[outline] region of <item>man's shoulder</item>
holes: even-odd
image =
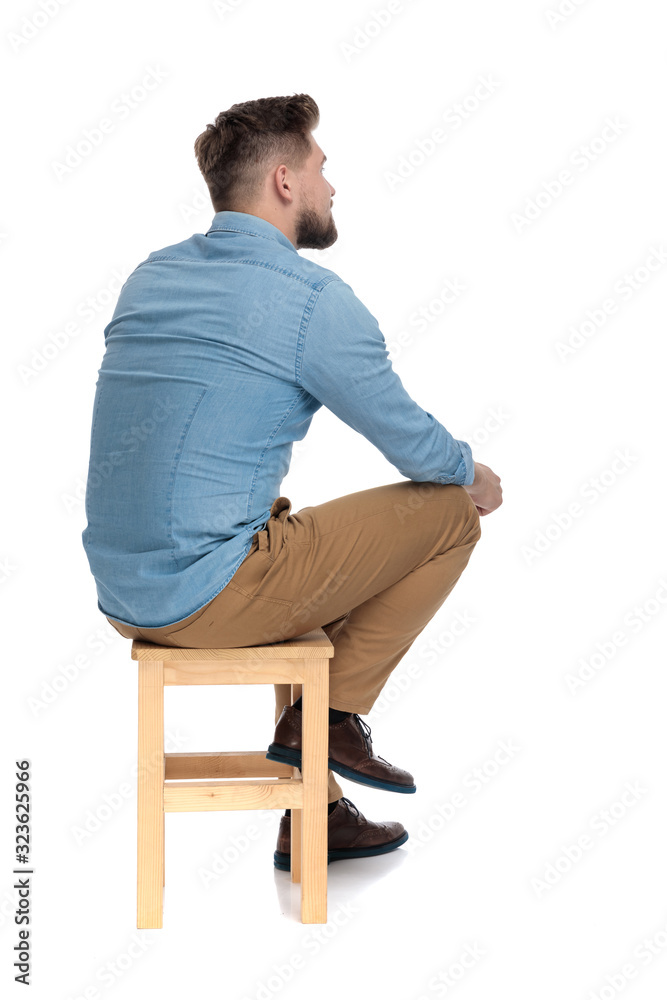
[[[318,298],[321,292],[326,289],[328,298],[339,295],[343,290],[351,290],[341,277],[333,270],[297,253],[278,247],[257,255],[249,264],[254,263],[285,276],[297,283],[310,296]]]
[[[196,233],[180,241],[151,251],[141,263],[163,260],[200,260],[206,257],[205,251],[208,245],[204,234]]]
[[[220,249],[202,233],[196,233],[183,240],[151,251],[137,266],[164,260],[180,261],[218,262],[222,264],[232,261],[236,263],[259,264],[267,268],[286,274],[318,291],[331,284],[336,290],[348,287],[343,280],[335,271],[299,254],[292,253],[278,246],[269,248],[261,246],[262,253],[254,253],[252,259],[239,260],[234,251],[228,255],[219,253]]]
[[[294,269],[295,274],[308,283],[315,290],[319,290],[333,283],[334,288],[342,284],[342,280],[338,274],[329,268],[298,254],[296,255],[290,255],[289,261],[285,262]]]

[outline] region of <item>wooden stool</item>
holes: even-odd
[[[291,809],[291,881],[301,881],[301,922],[306,923],[327,923],[328,690],[329,662],[335,651],[321,627],[302,635],[276,644],[224,649],[174,648],[134,639],[131,656],[138,661],[139,717],[138,766],[137,928],[161,928],[163,915],[164,857],[164,824],[166,812],[267,809]],[[177,753],[164,753],[164,685],[270,684],[291,683],[292,702],[302,693],[303,735],[301,769],[266,759],[266,751]]]

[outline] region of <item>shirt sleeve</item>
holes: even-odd
[[[316,399],[352,428],[367,438],[403,476],[413,481],[468,485],[474,481],[474,466],[470,444],[455,438],[433,415],[422,408],[408,393],[391,364],[383,335],[375,318],[357,297],[350,286],[340,279],[332,279],[320,290],[310,308],[297,374],[303,387]]]

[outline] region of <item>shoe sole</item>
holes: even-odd
[[[336,849],[329,851],[327,864],[337,860],[363,858],[380,855],[390,852],[405,843],[408,839],[407,831],[395,840],[375,847],[363,848]],[[290,853],[276,851],[274,853],[274,868],[285,871],[290,871]]]
[[[416,785],[407,786],[366,776],[329,758],[328,763],[329,768],[344,777],[357,783],[400,793],[416,793]],[[301,751],[284,747],[275,743],[271,743],[266,754],[267,759],[283,763],[301,768]]]

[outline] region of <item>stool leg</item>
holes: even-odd
[[[304,661],[304,682],[302,694],[303,729],[302,748],[302,776],[303,782],[301,919],[303,923],[327,923],[327,844],[328,734],[329,659]]]
[[[291,882],[296,883],[301,882],[302,846],[302,809],[291,808],[291,831],[290,838],[291,842],[290,857]],[[300,769],[295,767],[293,770],[293,777],[297,780],[301,780],[301,773]]]
[[[291,872],[291,882],[296,883],[301,882],[301,856],[302,834],[302,809],[291,809],[291,833],[290,837],[291,843],[290,868]],[[291,686],[291,705],[295,702],[302,693],[302,685],[293,683]],[[293,768],[293,777],[298,780],[301,780],[301,773],[299,768]]]
[[[302,693],[302,685],[297,683],[291,683],[291,701],[292,705],[301,695]]]
[[[137,892],[137,928],[161,928],[163,915],[164,843],[164,776],[163,665],[162,661],[139,661],[139,708],[138,761]]]

